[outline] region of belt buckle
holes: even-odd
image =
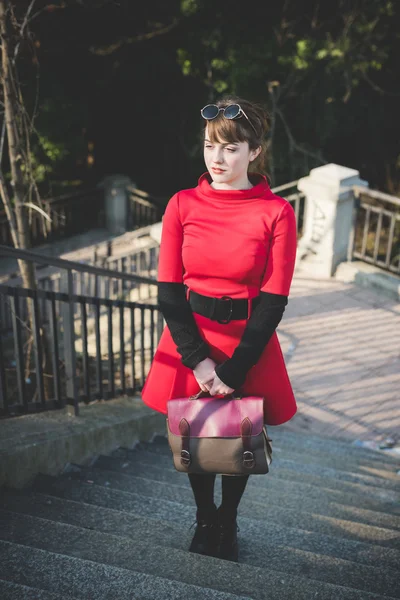
[[[232,316],[233,310],[233,298],[229,296],[224,296],[218,300],[229,300],[230,302],[230,307],[229,314],[227,319],[216,319],[218,323],[225,324],[229,322],[230,322]]]

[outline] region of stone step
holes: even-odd
[[[1,507],[5,510],[98,531],[128,537],[132,539],[148,539],[157,545],[174,548],[188,549],[193,534],[188,525],[195,512],[195,505],[188,502],[183,507],[185,518],[168,522],[145,516],[138,516],[113,509],[106,509],[99,506],[94,510],[93,506],[42,494],[28,493],[21,491],[10,491],[2,498]],[[365,566],[378,567],[400,571],[400,551],[364,542],[353,541],[334,536],[277,525],[272,520],[256,521],[240,517],[240,533],[241,546],[249,551],[249,563],[253,562],[255,552],[251,544],[256,543],[262,546],[261,551],[270,567],[280,571],[282,564],[286,563],[290,554],[297,551],[305,552],[305,558],[311,553],[324,555],[349,561]],[[249,530],[251,535],[246,535]]]
[[[336,469],[339,471],[361,474],[371,475],[393,480],[399,482],[399,477],[396,472],[400,466],[399,462],[394,461],[389,464],[376,461],[371,462],[366,459],[355,460],[317,452],[304,452],[291,449],[286,450],[283,445],[279,445],[273,442],[273,460],[282,458],[292,460],[302,464],[306,464],[319,465]],[[162,436],[157,436],[153,442],[141,442],[135,446],[143,449],[147,449],[155,453],[163,453],[171,456],[171,451],[168,445],[167,439]]]
[[[64,476],[56,478],[46,475],[39,475],[34,482],[34,491],[75,501],[124,511],[147,517],[170,521],[180,522],[182,515],[187,487],[167,484],[158,484],[154,481],[138,478],[132,483],[140,493],[123,491],[74,479],[69,473]],[[399,549],[399,533],[391,529],[386,515],[353,508],[350,513],[345,506],[331,504],[330,515],[309,514],[298,509],[290,510],[267,503],[262,504],[248,500],[244,494],[239,507],[239,519],[245,518],[246,513],[258,522],[274,522],[280,525],[338,536],[356,541],[366,541],[386,548]],[[387,528],[375,525],[374,521],[382,521],[385,516]],[[194,506],[189,513],[195,518]],[[186,493],[186,499],[191,497]],[[176,500],[168,499],[172,497]]]
[[[368,475],[343,471],[317,464],[306,464],[290,459],[281,458],[279,453],[275,453],[273,458],[274,464],[278,473],[284,470],[288,478],[290,472],[290,478],[295,479],[296,474],[300,480],[304,476],[315,476],[337,482],[346,482],[362,484],[363,486],[385,488],[389,489],[400,490],[400,477],[391,473],[389,478],[372,475]]]
[[[252,598],[263,598],[267,585],[273,598],[273,578],[296,579],[297,588],[308,589],[308,593],[317,592],[320,599],[327,591],[327,582],[336,589],[337,573],[340,572],[340,591],[347,588],[363,591],[367,598],[372,594],[396,598],[400,592],[400,583],[396,572],[375,567],[356,565],[348,561],[301,552],[288,552],[287,562],[275,561],[281,568],[285,566],[284,572],[275,572],[268,560],[268,553],[262,554],[262,544],[252,543],[253,564],[245,561],[239,573],[229,561],[222,561],[209,557],[204,561],[196,561],[196,557],[187,551],[161,547],[137,536],[132,539],[85,529],[40,518],[0,511],[0,535],[3,540],[30,547],[101,564],[172,581],[201,587],[212,581],[212,589],[230,593],[251,594]],[[309,554],[307,561],[300,561],[304,554]],[[335,589],[329,589],[332,596],[337,597]],[[296,563],[288,559],[291,555],[296,556]],[[298,575],[307,573],[307,579]],[[314,580],[314,575],[318,576],[318,582]],[[318,586],[323,586],[322,594]],[[268,569],[263,568],[268,564]]]
[[[37,589],[11,582],[0,580],[0,597],[3,600],[75,600],[71,595],[61,595]]]
[[[185,600],[189,598],[195,600],[253,600],[247,595],[237,595],[181,582],[176,580],[172,581],[164,578],[89,560],[64,555],[10,542],[0,541],[0,578],[12,582],[19,581],[31,587],[39,586],[51,592],[70,594],[77,599],[88,600],[152,600],[158,599],[169,600]],[[194,560],[190,570],[196,573],[198,565]],[[356,595],[347,597],[362,600],[360,593],[355,591]],[[85,535],[79,536],[85,548]],[[277,587],[279,587],[279,578],[277,578]],[[235,573],[232,568],[232,579]],[[306,595],[298,597],[306,599]],[[63,540],[58,540],[61,546]],[[385,598],[379,595],[379,600]],[[209,568],[209,561],[205,567]],[[337,586],[330,586],[336,590]]]
[[[400,476],[395,473],[387,471],[380,475],[376,474],[370,475],[364,473],[339,470],[322,464],[314,463],[307,464],[293,458],[283,458],[281,449],[277,449],[274,445],[273,456],[273,465],[277,471],[283,468],[291,471],[299,475],[307,474],[333,478],[337,481],[346,481],[379,487],[384,487],[390,489],[399,489],[400,485]],[[152,444],[148,442],[136,442],[132,449],[120,447],[109,454],[123,457],[125,452],[136,452],[143,451],[165,457],[172,462],[172,454],[169,446]]]
[[[342,504],[390,514],[398,515],[400,511],[399,495],[391,490],[381,490],[379,499],[369,494],[363,494],[330,489],[325,489],[306,484],[286,480],[268,479],[267,475],[255,475],[250,478],[246,495],[254,500],[267,501],[272,501],[288,508],[295,508],[301,505],[307,505],[317,512],[320,505],[329,505],[332,501]],[[176,470],[172,464],[172,459],[170,465],[159,465],[156,457],[154,464],[149,463],[142,463],[136,454],[130,459],[118,458],[110,456],[100,455],[93,466],[96,468],[136,475],[147,478],[181,485],[187,474]]]
[[[177,482],[173,482],[163,470],[159,469],[162,479],[159,481],[153,478],[148,473],[138,476],[123,472],[92,468],[76,472],[70,474],[71,479],[86,482],[108,488],[155,498],[161,497],[172,502],[183,502],[190,505],[195,505],[193,494],[188,478],[180,478],[181,473],[177,473]],[[275,501],[268,489],[262,491],[253,489],[249,482],[240,504],[239,513],[244,515],[248,514],[255,515],[260,519],[268,519],[271,505]],[[396,524],[400,529],[400,520],[398,516],[396,522],[388,521],[391,525],[389,528],[390,534],[385,536],[385,543],[390,543],[395,547],[400,545],[400,531],[395,529]],[[222,489],[221,480],[216,480],[214,492],[214,498],[216,502],[220,503],[222,499]],[[320,506],[326,506],[328,512],[330,506],[346,506],[342,504],[330,503],[324,504],[321,498],[319,504],[314,513],[318,513]],[[278,500],[274,505],[285,508]],[[357,520],[352,518],[354,531]],[[377,540],[381,539],[382,532],[378,532]],[[296,512],[296,507],[290,509]]]
[[[281,446],[311,450],[332,455],[341,456],[345,458],[351,457],[365,459],[369,462],[377,462],[381,464],[395,465],[399,463],[399,458],[383,450],[375,450],[363,447],[354,446],[351,441],[342,440],[338,440],[332,437],[324,437],[313,434],[290,431],[282,426],[267,426],[267,430],[269,435],[275,442]]]
[[[337,477],[333,474],[340,474],[340,471],[331,470],[331,476],[326,475],[322,476],[320,467],[314,468],[314,472],[310,473],[304,472],[299,472],[296,468],[299,464],[292,461],[291,468],[284,468],[281,460],[277,469],[274,458],[268,476],[268,481],[287,480],[294,482],[304,483],[326,489],[331,489],[352,492],[361,494],[364,498],[366,493],[365,484],[362,480],[351,481]],[[157,454],[157,463],[155,463],[154,454],[146,450],[118,448],[110,453],[109,456],[122,459],[131,460],[134,455],[136,460],[145,464],[159,464],[168,468],[173,465],[172,454],[169,455]],[[383,479],[376,477],[370,477],[368,483],[368,496],[374,497],[378,499],[387,499],[386,491],[391,496],[400,500],[400,477],[399,482]],[[252,481],[265,481],[264,477],[256,478]],[[357,475],[353,477],[357,480]]]

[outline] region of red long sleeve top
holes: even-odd
[[[159,304],[185,364],[193,368],[208,355],[207,346],[200,336],[185,294],[184,285],[204,295],[219,297],[226,295],[236,298],[251,298],[260,294],[261,301],[248,320],[240,343],[231,358],[216,367],[216,373],[224,383],[235,389],[242,384],[248,370],[257,360],[280,320],[287,302],[295,265],[297,238],[295,213],[290,203],[272,192],[264,175],[248,174],[254,187],[244,190],[218,190],[211,187],[211,176],[205,172],[199,179],[198,186],[178,192],[169,201],[164,214],[158,269],[159,293]]]

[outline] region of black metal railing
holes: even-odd
[[[12,324],[12,331],[1,334],[0,343],[0,416],[11,416],[72,405],[78,415],[80,402],[111,398],[121,394],[132,394],[141,390],[164,326],[163,318],[155,302],[157,282],[153,279],[63,260],[41,256],[33,252],[0,247],[0,256],[11,256],[41,264],[49,264],[63,271],[62,281],[63,285],[60,291],[24,289],[18,286],[0,285],[0,296],[4,298],[3,306]],[[95,276],[130,283],[132,291],[143,286],[148,289],[149,302],[115,299],[74,293],[73,272],[88,272]],[[27,315],[31,316],[31,330]]]
[[[94,228],[106,228],[105,201],[103,186],[98,186],[90,189],[77,191],[52,198],[42,199],[41,207],[50,219],[45,218],[37,211],[31,208],[27,208],[30,235],[32,247],[51,242],[82,233]],[[134,230],[160,221],[169,198],[155,197],[140,189],[128,185],[125,190],[128,199],[127,230]],[[0,210],[0,244],[13,246],[9,223],[5,211]]]
[[[149,296],[149,289],[144,286],[134,286],[125,278],[110,277],[109,272],[141,276],[152,280],[156,280],[159,249],[159,243],[149,237],[150,226],[134,232],[129,232],[112,240],[106,241],[96,245],[93,249],[84,249],[74,253],[74,259],[81,264],[81,269],[72,271],[73,285],[72,289],[74,294],[94,296],[110,299],[147,300]],[[36,269],[36,279],[37,289],[59,292],[65,291],[65,273],[63,269],[59,269],[54,261],[49,264],[45,255],[44,259]],[[0,335],[5,334],[12,329],[10,314],[4,308],[5,298],[0,295]],[[22,280],[19,272],[15,272],[11,275],[0,278],[0,283],[15,287],[22,286]],[[91,265],[102,269],[101,275],[84,267]],[[48,308],[46,303],[42,301],[42,313],[45,318]],[[3,249],[3,256],[7,253]],[[79,308],[75,306],[75,313]]]
[[[117,261],[122,261],[123,267],[127,267],[127,272],[142,274],[147,271],[150,273],[154,268],[155,261],[154,256],[147,256],[149,250],[151,254],[157,253],[158,243],[151,240],[150,236],[152,225],[148,225],[132,231],[91,244],[77,250],[66,252],[68,259],[106,268],[113,268]],[[22,282],[19,270],[6,272],[0,276],[0,283],[6,284],[10,281],[12,285],[21,285]],[[47,263],[37,265],[36,272],[38,281],[47,278],[55,270],[48,267]]]
[[[348,261],[357,258],[396,274],[400,274],[400,198],[359,186],[354,186],[355,203],[353,227],[349,247]]]
[[[158,197],[150,196],[148,193],[133,186],[127,186],[127,192],[129,201],[128,220],[128,229],[137,229],[161,221],[161,219],[168,201],[168,198],[164,197]]]
[[[57,240],[86,232],[94,228],[105,228],[104,191],[97,187],[92,189],[75,192],[52,198],[42,200],[42,208],[48,216],[50,220],[45,219],[38,211],[27,207],[29,228],[32,247],[45,243],[50,243]],[[0,213],[0,244],[13,246],[10,228],[6,214],[3,209]]]

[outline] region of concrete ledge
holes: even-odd
[[[157,433],[165,435],[166,431],[165,415],[152,410],[144,405],[140,397],[135,397],[96,402],[80,408],[80,415],[76,417],[63,410],[11,418],[0,421],[0,485],[15,488],[21,488],[30,484],[38,473],[57,475],[62,471],[67,463],[72,462],[83,464],[96,455],[110,452],[120,446],[131,447],[138,441],[148,441]]]
[[[356,261],[346,262],[346,261],[339,264],[334,276],[338,280],[345,282],[353,282],[363,287],[372,289],[383,294],[396,301],[400,301],[400,277],[396,276],[384,271],[378,267],[361,261]]]

